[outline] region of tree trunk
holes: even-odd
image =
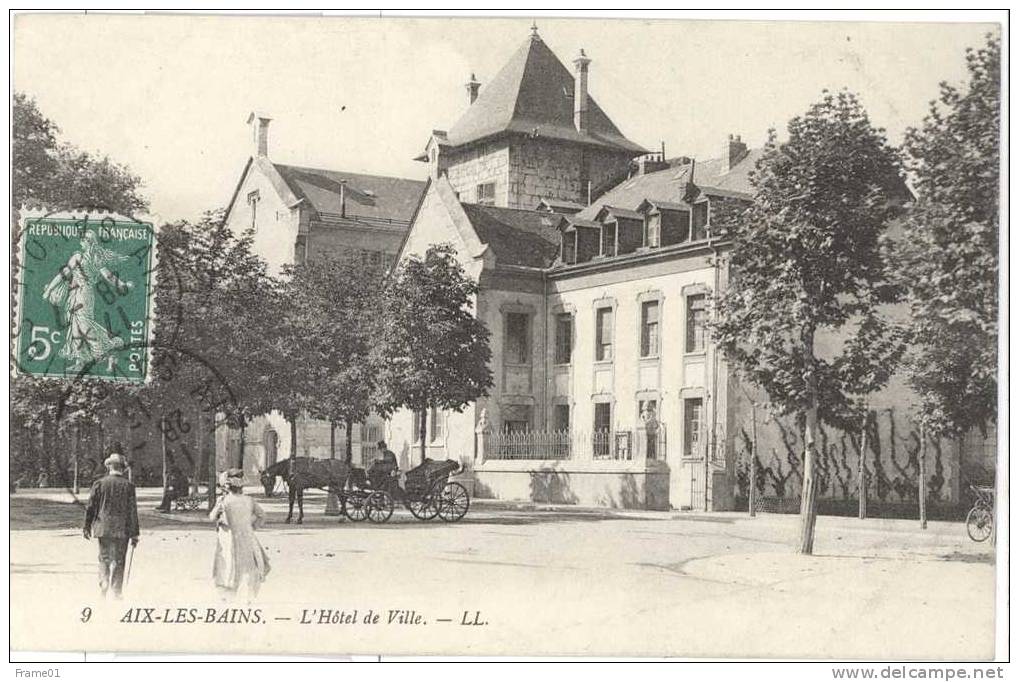
[[[166,490],[168,483],[168,463],[165,430],[165,416],[162,416],[160,420],[161,451],[162,461],[162,483],[164,491]]]
[[[243,473],[244,469],[246,444],[246,420],[242,415],[240,423],[240,434],[239,451],[238,456],[239,460],[237,466]]]
[[[865,460],[867,449],[867,426],[869,411],[864,414],[858,465],[858,475],[859,519],[864,521],[867,517],[867,484],[866,477]]]
[[[421,416],[419,422],[419,433],[418,433],[420,444],[420,455],[421,459],[420,463],[424,463],[426,456],[426,443],[427,423],[428,409],[427,407],[421,411]]]
[[[298,444],[297,431],[296,415],[288,419],[290,426],[290,453],[289,458],[290,462],[289,469],[289,473],[291,476],[295,473],[296,469],[297,448]]]
[[[73,470],[73,486],[72,490],[75,495],[79,494],[80,490],[79,481],[79,467],[78,463],[79,455],[79,443],[81,435],[81,430],[79,424],[74,424],[72,427],[73,430],[71,442],[71,451]]]
[[[804,470],[800,512],[801,516],[800,553],[810,555],[813,551],[817,509],[816,482],[816,464],[815,441],[818,426],[817,421],[818,402],[817,393],[817,382],[814,365],[814,329],[809,327],[804,330],[802,337],[804,356],[807,364],[804,375],[807,403],[805,415],[804,442]]]
[[[815,399],[806,414],[806,424],[804,432],[804,471],[801,502],[801,520],[800,553],[809,555],[813,553],[814,536],[817,506],[815,473],[816,465],[816,455],[814,445],[814,441],[817,428],[817,409]]]
[[[926,499],[927,495],[926,476],[926,453],[927,447],[925,426],[921,423],[920,436],[921,443],[918,455],[918,489],[919,509],[921,529],[927,529],[927,518]]]
[[[348,465],[352,464],[353,454],[353,444],[352,431],[354,423],[353,419],[348,417],[345,422],[346,432],[346,440],[345,453],[346,461]],[[364,445],[362,442],[362,467],[364,464],[363,459]],[[362,435],[364,431],[362,427]]]
[[[752,403],[751,408],[751,437],[752,441],[751,446],[751,453],[749,469],[748,508],[750,518],[756,516],[756,479],[757,439],[756,409]]]
[[[335,435],[336,423],[334,420],[330,420],[330,459],[335,459],[336,454],[335,450]]]
[[[208,482],[207,492],[208,510],[211,511],[215,507],[217,495],[217,465],[215,453],[215,448],[211,454],[207,453],[204,438],[204,427],[201,409],[199,411],[197,417],[198,440],[199,446],[199,459],[205,462],[207,468]]]

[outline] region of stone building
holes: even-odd
[[[224,221],[237,235],[252,230],[255,252],[265,259],[272,273],[278,274],[284,265],[302,262],[317,255],[356,256],[368,267],[390,267],[425,187],[423,181],[274,163],[269,157],[269,116],[253,112],[247,119],[252,131],[252,151],[228,204]],[[349,437],[356,457],[361,458],[363,449],[372,449],[382,430],[382,420],[373,418],[364,424],[357,424],[348,435],[341,424],[334,429],[328,422],[308,419],[298,421],[298,456],[329,457],[333,449],[342,457]],[[276,413],[252,420],[245,430],[243,466],[248,483],[257,482],[257,470],[289,456],[289,424]],[[237,430],[221,429],[217,433],[217,456],[222,466],[240,463],[241,435]]]
[[[573,75],[540,38],[536,28],[487,86],[482,87],[472,74],[467,86],[469,107],[448,131],[434,130],[418,160],[429,164],[432,179],[446,176],[460,198],[468,202],[513,208],[533,209],[543,200],[564,201],[584,205],[628,176],[631,160],[648,151],[625,137],[587,91],[591,59],[582,50],[573,61]]]

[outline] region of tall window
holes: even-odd
[[[568,431],[570,428],[570,408],[568,404],[555,404],[553,411],[553,428],[557,431]]]
[[[528,338],[528,329],[530,325],[530,316],[525,313],[506,313],[506,362],[512,365],[526,365],[530,360]]]
[[[647,216],[647,224],[646,237],[644,246],[653,248],[660,246],[660,241],[662,217],[660,213]]]
[[[612,436],[611,431],[611,403],[607,402],[599,402],[594,404],[593,455],[596,457],[607,457],[611,452],[612,444],[611,440]]]
[[[707,233],[706,229],[709,218],[709,201],[704,201],[693,205],[692,216],[692,223],[691,240],[701,240],[707,238]]]
[[[260,198],[260,194],[258,190],[250,192],[247,196],[247,202],[250,208],[250,214],[251,220],[250,227],[253,231],[257,230],[257,209]]]
[[[690,457],[701,455],[701,449],[700,445],[703,433],[703,403],[701,398],[693,398],[684,400],[684,455]]]
[[[571,313],[562,313],[556,315],[555,360],[555,364],[569,364],[571,361],[573,321]]]
[[[574,230],[573,232],[564,232],[561,237],[562,251],[562,261],[566,264],[572,264],[576,263],[577,257],[577,234]]]
[[[413,413],[413,423],[412,427],[413,431],[413,443],[420,443],[421,441],[420,435],[423,413],[416,410]]]
[[[495,206],[495,182],[487,182],[489,183],[478,184],[476,193],[477,197],[477,203],[483,205]]]
[[[701,352],[705,348],[707,313],[707,298],[706,294],[689,295],[686,300],[687,305],[686,326],[686,352]]]
[[[608,361],[613,359],[613,308],[599,308],[596,313],[596,361]]]
[[[441,440],[443,437],[443,412],[436,408],[432,408],[430,414],[430,420],[429,425],[431,442],[435,442]]]
[[[601,234],[602,238],[601,249],[601,255],[606,256],[616,256],[616,223],[605,223],[602,227]]]
[[[640,353],[641,357],[657,357],[659,354],[659,301],[648,301],[641,304],[641,326]]]

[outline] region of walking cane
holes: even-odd
[[[124,581],[125,586],[129,584],[132,562],[133,564],[133,557],[135,549],[135,545],[132,543],[130,546],[129,550],[127,563]]]

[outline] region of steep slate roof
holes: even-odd
[[[575,129],[573,118],[574,76],[536,34],[529,37],[492,80],[483,88],[475,101],[448,132],[447,139],[451,146],[460,146],[505,133],[533,134],[536,128],[540,137],[588,144],[626,151],[636,155],[647,151],[624,136],[589,95],[589,125],[586,134]]]
[[[486,244],[493,253],[497,264],[543,268],[551,264],[557,256],[560,248],[560,234],[557,228],[562,216],[551,212],[486,206],[476,204],[460,203],[481,242]]]
[[[609,206],[636,210],[645,199],[654,202],[683,202],[690,176],[691,162],[677,160],[669,160],[670,168],[631,178],[624,181],[603,195],[593,204],[577,214],[579,218],[594,219],[602,207]],[[762,153],[761,149],[751,150],[732,168],[722,173],[722,158],[694,162],[693,181],[702,194],[751,199],[753,192],[749,177]]]
[[[360,174],[279,164],[273,164],[295,196],[304,200],[321,216],[325,214],[339,215],[342,211],[341,200],[341,180],[347,185],[343,191],[347,215],[409,222],[425,188],[426,182],[401,178]]]

